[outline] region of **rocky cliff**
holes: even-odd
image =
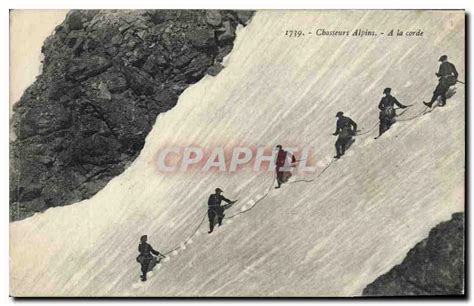
[[[387,273],[379,277],[364,289],[363,295],[370,296],[389,296],[412,295],[460,295],[464,293],[464,213],[455,213],[450,221],[441,223],[430,231],[429,236],[411,249],[402,263],[394,267]]]
[[[70,204],[90,197],[98,191],[112,178],[120,174],[136,158],[143,146],[145,138],[159,114],[172,108],[177,102],[179,95],[190,85],[198,81],[206,74],[215,75],[222,69],[221,60],[232,50],[236,27],[247,24],[252,16],[252,11],[155,10],[113,11],[77,10],[69,12],[64,22],[55,29],[55,34],[47,38],[42,49],[44,56],[42,73],[26,91],[15,106],[12,121],[14,136],[10,145],[10,220],[19,220],[51,207]]]

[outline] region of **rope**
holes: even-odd
[[[203,215],[203,216],[201,220],[194,230],[191,233],[183,242],[177,245],[168,251],[161,254],[165,256],[181,248],[181,245],[186,244],[189,240],[195,236],[201,226],[204,222],[206,218],[207,212]],[[233,215],[227,217],[226,219],[230,219],[240,214],[242,214],[249,211],[253,208],[261,201],[266,197],[268,196],[275,181],[275,174],[272,181],[272,182],[270,186],[267,190],[265,194],[259,199],[249,208],[243,211],[238,212]]]
[[[306,179],[296,180],[292,182],[287,183],[289,184],[293,184],[296,183],[303,182],[307,183],[312,182],[319,178],[332,164],[335,160],[334,157],[322,170],[316,177],[311,179],[305,180]]]
[[[328,164],[316,178],[319,178],[330,166],[336,159],[333,158]]]
[[[166,252],[160,253],[161,257],[164,258],[169,254],[181,248],[181,246],[186,244],[191,238],[195,236],[201,226],[204,222],[207,214],[207,211],[203,216],[201,220],[194,230],[183,242],[177,245],[168,251]],[[232,215],[227,217],[226,219],[231,219],[241,214],[249,212],[271,193],[274,183],[276,179],[276,174],[274,174],[271,184],[263,196],[256,200],[254,204],[250,207],[244,210],[238,212]],[[291,184],[299,182],[311,182],[319,178],[333,163],[336,159],[332,159],[318,175],[316,178],[309,180],[303,180],[291,182],[287,184]]]
[[[433,105],[432,108],[430,108],[427,106],[425,106],[425,108],[423,110],[412,117],[404,119],[397,119],[396,121],[400,122],[404,122],[413,120],[431,112],[432,112],[437,104],[437,103]]]
[[[274,183],[276,179],[276,174],[274,174],[271,184],[263,196],[256,200],[254,204],[250,207],[244,210],[242,210],[232,215],[226,217],[226,219],[231,219],[241,214],[249,212],[271,193]],[[207,211],[203,216],[201,220],[192,233],[181,243],[170,250],[161,254],[164,256],[173,252],[181,248],[181,245],[188,243],[191,238],[195,236],[201,226],[204,222],[207,214]],[[308,180],[302,179],[287,183],[292,184],[303,182],[308,183],[313,182],[322,176],[329,167],[333,164],[336,159],[333,158],[322,170],[316,177]],[[427,110],[429,107],[425,107],[421,112],[410,118],[397,120],[398,121],[408,121],[413,120],[425,114],[432,112],[437,104],[435,104],[431,109]],[[379,122],[380,121],[376,121],[373,126],[365,131],[353,136],[359,136],[367,134],[373,130],[374,128],[378,126]],[[413,106],[415,103],[412,104],[407,106]],[[403,114],[402,112],[398,117]]]
[[[353,136],[357,136],[355,137],[367,134],[372,131],[372,130],[378,126],[379,122],[378,120],[372,127],[367,130],[363,130],[365,131],[361,133],[357,133],[357,134]]]
[[[276,175],[274,174],[271,184],[264,195],[262,197],[255,201],[255,203],[249,208],[238,212],[232,215],[227,217],[227,219],[231,219],[238,215],[243,214],[251,210],[260,202],[269,195],[271,191],[273,186],[276,179]]]
[[[200,222],[192,233],[192,234],[189,235],[188,238],[185,239],[184,242],[180,244],[168,251],[161,254],[165,255],[169,254],[176,250],[180,248],[183,243],[186,244],[197,232],[202,224],[204,223],[207,212],[203,215],[203,216]]]

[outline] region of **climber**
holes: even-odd
[[[348,145],[353,139],[352,137],[356,134],[357,129],[357,125],[351,118],[343,116],[343,112],[339,111],[336,115],[336,118],[338,118],[335,133],[332,134],[335,136],[339,136],[335,144],[337,154],[334,158],[338,159],[343,156]]]
[[[422,102],[427,106],[431,108],[433,103],[441,96],[441,101],[439,106],[445,106],[447,97],[446,98],[446,94],[451,86],[453,86],[457,83],[458,73],[455,66],[452,63],[448,62],[448,58],[445,54],[439,58],[440,63],[439,71],[435,74],[439,79],[438,84],[434,91],[430,102]]]
[[[290,155],[287,151],[283,150],[281,145],[277,145],[276,148],[278,152],[276,160],[276,166],[277,184],[279,185],[274,188],[276,189],[280,188],[281,184],[286,183],[291,176],[291,172],[289,171],[287,162],[289,162],[289,155]],[[295,156],[291,154],[291,164],[292,164],[296,162]],[[290,166],[293,167],[293,165]]]
[[[211,194],[208,200],[208,214],[210,230],[208,232],[209,234],[213,232],[215,220],[216,215],[218,218],[218,223],[221,227],[223,219],[225,215],[224,210],[229,207],[237,201],[231,201],[220,194],[223,192],[220,188],[216,188],[214,194]],[[225,206],[221,206],[222,200],[229,204]]]
[[[153,249],[151,245],[147,243],[147,235],[143,235],[140,239],[140,243],[138,247],[139,254],[136,259],[141,265],[141,269],[142,273],[141,278],[142,281],[146,281],[147,279],[146,275],[149,270],[150,272],[159,261],[159,259],[166,257],[157,251]],[[159,256],[158,259],[154,256],[152,254]]]
[[[383,92],[384,96],[381,100],[378,106],[379,110],[380,110],[379,117],[380,122],[379,127],[379,136],[389,129],[392,124],[394,123],[396,114],[394,106],[395,103],[401,110],[408,107],[397,101],[397,99],[391,95],[391,88],[385,88]]]

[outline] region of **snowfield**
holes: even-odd
[[[464,211],[465,139],[465,86],[458,83],[455,95],[447,101],[447,106],[410,121],[398,122],[377,141],[378,127],[358,138],[343,158],[332,163],[319,178],[312,181],[331,161],[334,151],[335,113],[341,110],[358,123],[360,129],[367,131],[378,121],[378,106],[384,87],[391,87],[393,95],[404,104],[415,103],[399,119],[414,117],[425,109],[421,101],[429,99],[436,84],[437,59],[446,53],[464,81],[464,11],[421,11],[258,11],[248,26],[240,30],[233,50],[225,62],[226,68],[216,77],[208,76],[184,92],[175,108],[159,116],[140,155],[127,170],[92,198],[73,205],[55,208],[10,225],[10,293],[15,296],[359,296],[365,286],[403,260],[408,250],[428,235],[430,229],[456,212]],[[313,146],[316,174],[296,175],[278,191],[271,187],[274,177],[272,172],[200,173],[161,174],[157,166],[158,151],[171,146],[233,147],[248,146],[276,146]],[[359,28],[387,32],[391,29],[402,29],[415,31],[420,28],[425,34],[420,37],[286,37],[285,30],[313,31],[319,28],[351,31]],[[218,186],[227,198],[240,200],[225,213],[229,216],[239,213],[209,235],[207,217],[194,235],[195,230],[205,216],[208,196]],[[139,282],[140,268],[135,259],[141,234],[148,234],[149,244],[163,253],[177,248],[153,272],[146,283]]]

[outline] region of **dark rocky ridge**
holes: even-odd
[[[144,145],[144,140],[155,122],[157,115],[170,109],[176,104],[179,95],[190,85],[197,82],[206,74],[215,75],[223,68],[220,62],[232,50],[237,24],[246,25],[253,15],[253,11],[155,10],[135,10],[131,11],[111,10],[78,10],[69,12],[64,22],[55,28],[55,34],[45,40],[42,50],[44,56],[42,73],[26,91],[14,108],[12,127],[16,138],[10,142],[10,220],[19,220],[51,207],[70,204],[90,197],[103,188],[110,179],[120,174],[137,156]]]
[[[363,295],[368,296],[408,296],[431,295],[460,295],[464,294],[464,213],[455,213],[450,221],[441,223],[431,230],[428,237],[419,243],[412,249],[408,253],[406,257],[401,264],[396,266],[386,273],[378,278],[364,289]]]

